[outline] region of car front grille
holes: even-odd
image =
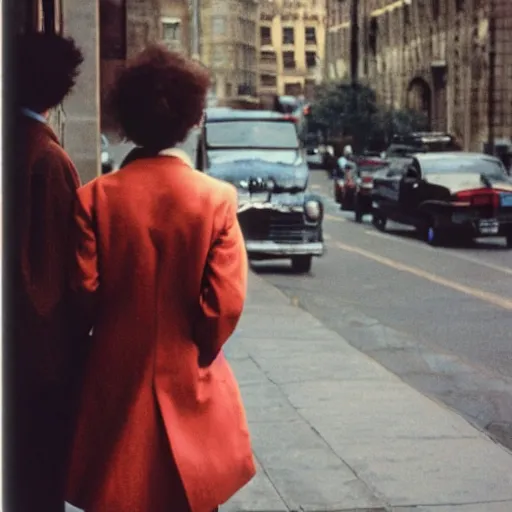
[[[310,240],[312,235],[316,234],[317,227],[306,224],[302,213],[298,212],[280,212],[268,210],[251,209],[253,210],[247,210],[239,214],[239,220],[244,237],[251,240],[266,240],[284,243],[298,243]]]

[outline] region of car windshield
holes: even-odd
[[[424,172],[428,174],[451,173],[482,174],[493,179],[500,179],[507,178],[505,169],[501,163],[495,160],[487,158],[440,158],[422,162],[421,165]]]
[[[240,151],[238,150],[221,150],[217,149],[208,151],[209,166],[237,163],[247,161],[258,161],[277,164],[290,165],[296,165],[301,158],[299,153],[295,150],[258,150],[253,149]]]
[[[264,148],[287,149],[298,149],[299,145],[296,128],[294,124],[290,122],[281,122],[257,120],[245,120],[243,121],[226,121],[210,123],[206,125],[206,140],[208,148]]]

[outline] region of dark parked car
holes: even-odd
[[[110,146],[109,142],[107,138],[104,134],[101,134],[101,154],[102,174],[106,174],[111,172],[114,168],[114,161],[110,153]]]
[[[355,172],[354,210],[356,222],[362,222],[364,215],[372,214],[372,202],[373,180],[375,173],[381,170],[389,168],[389,163],[381,158],[371,157],[365,157],[358,160],[357,168]]]
[[[384,152],[383,157],[394,167],[402,164],[404,165],[410,163],[414,154],[419,153],[435,153],[461,151],[461,147],[457,142],[454,136],[443,132],[414,132],[404,135],[397,135],[393,136],[391,143],[387,150]]]
[[[454,152],[441,154],[431,153],[414,155],[411,163],[398,172],[396,167],[376,173],[374,177],[373,198],[373,222],[378,229],[384,230],[388,219],[416,227],[428,243],[434,245],[442,244],[451,235],[473,238],[493,236],[501,236],[506,238],[508,247],[512,247],[512,179],[507,175],[502,163],[498,158],[476,153]]]
[[[313,256],[321,256],[324,251],[322,227],[323,215],[323,204],[320,198],[307,191],[309,172],[304,156],[304,151],[299,142],[295,123],[281,114],[269,111],[210,109],[207,113],[197,148],[197,168],[216,178],[232,183],[238,190],[239,205],[238,216],[245,240],[248,254],[251,259],[274,259],[289,258],[296,272],[306,272],[310,270]]]

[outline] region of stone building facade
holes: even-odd
[[[262,0],[260,7],[260,87],[261,95],[304,95],[311,98],[314,90],[315,84],[320,81],[325,48],[326,4],[325,0]]]
[[[489,126],[493,127],[496,144],[512,138],[512,2],[507,0],[357,0],[358,4],[357,15],[359,31],[359,79],[375,88],[381,102],[396,108],[408,106],[424,111],[428,115],[432,129],[450,131],[460,139],[466,149],[482,151],[489,136]],[[328,16],[325,75],[328,80],[349,79],[350,67],[351,9],[353,0],[328,0]],[[490,58],[493,48],[495,52],[495,86],[491,91],[490,74]],[[495,46],[491,48],[492,18],[494,22]],[[487,110],[493,97],[494,114],[490,117]]]
[[[199,46],[200,60],[211,70],[214,82],[213,91],[220,104],[226,103],[235,104],[239,102],[256,102],[258,95],[259,44],[258,40],[259,0],[201,0],[199,25],[200,33]]]

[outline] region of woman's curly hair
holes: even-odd
[[[79,67],[84,59],[82,52],[71,38],[66,38],[56,34],[41,33],[20,34],[17,38],[15,52],[15,71],[16,99],[19,106],[26,107],[38,112],[43,112],[60,104],[71,91],[75,84],[79,71]]]
[[[159,45],[152,45],[140,53],[120,74],[110,94],[110,107],[126,137],[139,146],[156,150],[173,147],[184,140],[192,127],[200,122],[205,107],[206,97],[210,84],[209,72],[201,64],[191,60],[178,53],[172,52]]]

